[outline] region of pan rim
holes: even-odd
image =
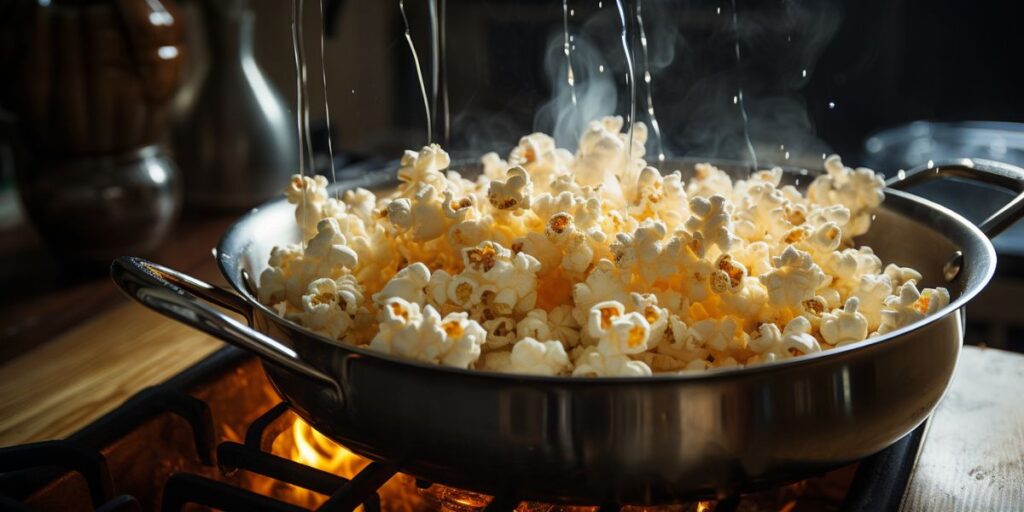
[[[694,381],[706,382],[755,375],[768,372],[785,371],[795,367],[825,362],[830,359],[837,359],[850,352],[867,350],[927,326],[957,312],[985,288],[995,273],[997,256],[991,241],[976,225],[947,207],[913,194],[885,187],[885,194],[918,204],[934,211],[965,228],[982,245],[981,249],[987,257],[981,259],[988,267],[979,270],[978,279],[968,285],[960,295],[939,311],[916,322],[880,336],[871,337],[862,341],[798,357],[741,367],[712,369],[702,372],[688,372],[677,374],[657,374],[643,377],[627,376],[577,377],[501,373],[488,370],[464,369],[417,361],[374,351],[368,348],[330,339],[310,331],[299,324],[280,316],[269,307],[259,302],[242,283],[241,271],[237,276],[230,275],[229,262],[234,256],[227,250],[233,235],[262,210],[281,204],[285,199],[281,198],[268,201],[244,214],[230,225],[220,240],[216,250],[218,268],[225,279],[244,301],[276,323],[284,325],[305,337],[327,344],[362,357],[367,357],[403,366],[408,370],[451,373],[457,376],[496,379],[510,383],[523,382],[543,382],[564,385],[593,385],[651,383],[674,383]],[[378,187],[393,181],[390,177],[383,179],[378,175],[365,175],[358,179],[339,181],[330,188]],[[308,361],[312,366],[321,367],[318,361]]]

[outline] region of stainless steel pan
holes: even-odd
[[[963,334],[963,307],[992,277],[997,260],[989,239],[1024,212],[1024,170],[992,162],[964,160],[911,172],[901,184],[950,175],[1002,185],[1020,194],[979,228],[942,206],[891,188],[870,232],[858,241],[872,246],[883,260],[911,266],[927,275],[924,285],[949,287],[954,300],[941,313],[887,335],[837,349],[767,365],[678,376],[588,379],[517,376],[459,370],[396,359],[320,337],[278,316],[254,298],[248,276],[259,276],[273,245],[298,240],[291,205],[274,201],[242,217],[226,234],[216,252],[220,268],[234,291],[220,289],[159,265],[126,256],[114,262],[111,276],[124,291],[146,306],[259,355],[279,393],[309,424],[359,454],[381,462],[367,478],[385,478],[396,469],[430,481],[520,499],[581,503],[653,503],[732,492],[799,479],[872,454],[901,438],[924,420],[942,396],[955,369]],[[388,185],[385,178],[373,177],[341,183],[340,187]],[[248,327],[211,306],[220,306],[246,316]]]

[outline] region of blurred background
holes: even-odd
[[[144,254],[187,271],[208,264],[210,247],[237,214],[274,196],[300,167],[326,174],[370,172],[431,140],[445,144],[455,156],[475,157],[486,151],[507,152],[522,135],[541,129],[570,149],[586,119],[630,112],[627,64],[620,37],[623,22],[615,0],[454,0],[405,2],[405,18],[398,1],[344,0],[305,1],[297,14],[291,2],[264,0],[39,0],[0,0],[0,309],[0,361],[76,323],[116,297],[104,276],[109,259],[120,254]],[[1024,7],[1019,2],[930,0],[740,0],[708,1],[647,0],[625,2],[624,18],[635,50],[637,119],[661,129],[648,140],[648,156],[727,158],[816,169],[826,153],[839,152],[849,165],[866,165],[886,174],[948,158],[981,157],[1024,165],[1024,110],[1017,29]],[[1024,289],[1024,232],[1016,228],[998,238],[1000,277],[970,309],[969,341],[1024,351],[1024,321],[1017,319],[1013,298]],[[1008,194],[959,182],[926,187],[922,192],[977,221],[996,209]],[[309,148],[299,146],[297,114],[309,105]],[[422,88],[406,35],[406,28],[421,65]],[[307,86],[297,80],[296,65],[306,64]],[[574,87],[568,87],[568,62],[572,63]]]

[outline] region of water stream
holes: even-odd
[[[660,126],[656,116],[653,98],[653,89],[649,58],[648,41],[644,24],[642,10],[642,0],[637,0],[636,9],[636,19],[639,32],[639,38],[641,45],[643,76],[646,95],[646,105],[652,132],[656,146],[655,150],[659,162],[664,162],[666,157],[662,140],[662,136]]]
[[[627,119],[628,126],[627,137],[627,163],[632,161],[633,147],[633,137],[636,115],[636,81],[635,68],[633,60],[632,46],[629,39],[628,22],[625,9],[624,0],[615,0],[620,20],[621,26],[620,38],[626,62],[627,70],[625,77],[629,92],[629,97],[630,107]]]
[[[738,104],[742,121],[744,138],[752,163],[752,172],[756,172],[758,168],[757,157],[749,133],[749,120],[745,106],[743,89],[742,84],[742,61],[740,43],[740,34],[738,20],[738,10],[736,0],[731,0],[733,9],[732,16],[732,23],[735,36],[735,53],[737,68],[737,83],[738,93],[733,102]]]
[[[325,40],[323,27],[325,26],[324,13],[324,0],[319,0],[321,20],[319,33],[320,53],[320,65],[322,78],[323,94],[325,113],[325,118],[327,133],[327,141],[329,162],[331,173],[332,183],[337,183],[336,169],[334,160],[332,123],[330,111],[326,70],[326,65]],[[340,198],[340,191],[336,190],[336,198]]]
[[[427,142],[433,142],[433,122],[431,112],[431,103],[429,99],[420,61],[411,35],[411,31],[403,0],[399,0],[398,3],[405,29],[404,34],[405,39],[411,51],[422,96],[426,118],[427,134]]]
[[[571,99],[574,110],[574,115],[578,114],[577,107],[577,98],[575,84],[575,79],[571,55],[572,51],[568,21],[569,19],[569,11],[568,0],[563,0],[563,49],[567,66],[567,83],[569,86]]]

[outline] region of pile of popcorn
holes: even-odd
[[[449,157],[437,144],[404,153],[395,192],[380,196],[363,189],[347,190],[341,198],[328,197],[326,178],[295,175],[286,191],[305,243],[274,248],[260,280],[259,299],[285,317],[321,335],[396,356],[454,367],[538,375],[637,376],[743,366],[790,358],[856,342],[909,325],[949,304],[948,290],[917,287],[922,275],[914,269],[884,264],[868,247],[855,247],[851,239],[866,232],[883,197],[883,180],[869,169],[845,167],[837,155],[825,160],[826,173],[815,178],[804,193],[781,183],[782,169],[761,170],[740,181],[710,164],[696,165],[695,176],[687,182],[678,171],[664,176],[642,159],[647,130],[638,122],[631,145],[620,117],[610,117],[590,123],[575,154],[556,147],[552,138],[540,132],[525,136],[505,160],[492,152],[482,157],[483,173],[471,181],[449,167]]]

